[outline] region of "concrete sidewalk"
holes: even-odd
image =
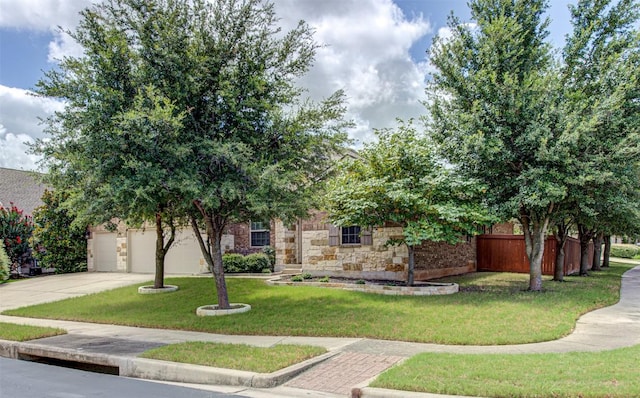
[[[0,321],[35,325],[59,327],[68,331],[68,335],[22,343],[0,343],[0,354],[8,356],[38,356],[55,355],[120,368],[120,374],[146,378],[185,383],[198,383],[198,387],[229,393],[238,393],[250,397],[314,397],[325,398],[350,396],[352,390],[361,397],[444,397],[440,395],[410,393],[366,388],[368,381],[397,362],[421,352],[478,353],[558,353],[574,351],[601,351],[640,344],[640,265],[624,274],[622,279],[621,300],[616,305],[588,313],[580,318],[573,333],[559,340],[541,343],[505,346],[454,346],[387,341],[353,338],[328,338],[273,336],[236,336],[191,332],[0,316]],[[259,374],[141,359],[136,356],[147,348],[185,341],[205,341],[248,344],[265,347],[281,344],[307,344],[325,347],[329,352],[326,356],[273,374]],[[2,310],[100,291],[151,280],[152,275],[85,273],[39,278],[0,286],[0,306]],[[219,385],[204,387],[202,383]]]

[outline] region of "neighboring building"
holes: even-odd
[[[116,231],[108,231],[103,226],[92,228],[87,244],[88,271],[115,272],[155,273],[155,248],[156,236],[155,227],[141,228],[128,228],[121,223]],[[231,224],[223,234],[222,241],[223,252],[234,253],[248,254],[262,251],[265,246],[275,246],[272,223],[256,222]],[[176,239],[165,258],[165,274],[196,274],[208,272],[208,267],[191,228],[183,228],[178,230]],[[207,241],[206,236],[203,232],[203,241]]]
[[[39,181],[37,173],[26,171],[4,168],[0,168],[0,202],[4,207],[8,207],[12,203],[19,209],[24,211],[24,215],[32,215],[35,208],[43,205],[41,199],[46,188],[46,186]]]
[[[9,207],[13,204],[17,208],[23,211],[24,215],[31,216],[36,208],[43,205],[42,198],[47,186],[39,181],[38,173],[27,171],[4,168],[0,168],[0,205],[4,207]],[[32,258],[30,250],[23,256],[21,263],[21,267],[17,267],[11,271],[20,274],[31,274],[40,273],[42,270],[37,266],[37,262]]]

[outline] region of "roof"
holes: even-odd
[[[38,173],[4,168],[0,168],[0,203],[7,208],[12,203],[18,208],[24,211],[25,214],[32,215],[34,209],[42,205],[41,198],[47,186],[39,181]]]

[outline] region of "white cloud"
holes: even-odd
[[[348,99],[348,117],[356,122],[356,126],[350,133],[351,137],[361,142],[373,139],[372,129],[394,126],[396,117],[406,119],[424,114],[423,106],[426,69],[426,64],[414,62],[410,56],[411,46],[432,30],[431,24],[421,15],[406,17],[397,5],[390,0],[276,0],[276,9],[285,30],[296,25],[303,18],[316,30],[315,39],[324,46],[318,50],[314,66],[301,82],[313,99],[325,98],[338,89],[344,89]],[[54,39],[49,45],[48,59],[51,63],[65,55],[79,56],[82,50],[68,37],[60,33],[57,27],[72,28],[77,25],[80,10],[92,3],[88,0],[1,0],[0,5],[0,27],[8,27],[53,32]],[[48,102],[8,88],[0,86],[0,123],[7,129],[4,133],[0,131],[0,139],[4,149],[9,145],[16,149],[25,135],[34,138],[42,137],[42,129],[36,117],[46,115],[61,104],[54,101]]]
[[[34,30],[39,31],[50,31],[55,30],[58,26],[67,27],[71,27],[76,26],[79,19],[79,11],[91,4],[91,0],[2,0],[0,3],[0,27]]]
[[[312,98],[326,97],[336,90],[344,89],[349,100],[348,115],[358,124],[350,133],[352,137],[360,141],[369,141],[372,137],[372,129],[393,126],[396,118],[417,117],[425,112],[421,102],[424,98],[425,65],[413,63],[409,52],[412,45],[432,29],[430,23],[420,15],[408,20],[391,0],[341,0],[321,1],[277,0],[276,7],[279,15],[283,15],[283,24],[290,27],[302,18],[316,30],[315,39],[324,46],[318,50],[314,67],[300,82],[307,87]]]
[[[49,52],[47,58],[49,62],[54,63],[65,55],[74,56],[82,56],[82,48],[62,30],[74,30],[80,19],[79,12],[94,2],[90,0],[1,0],[0,5],[0,27],[51,33],[54,39],[49,43]]]
[[[37,97],[27,90],[12,88],[0,85],[0,167],[23,169],[36,169],[36,162],[38,157],[26,153],[28,149],[27,143],[34,143],[35,139],[44,137],[40,120],[58,110],[63,110],[63,103],[52,99]]]
[[[40,159],[40,157],[28,153],[29,146],[27,145],[35,142],[33,138],[25,134],[15,135],[11,133],[6,133],[4,127],[0,125],[0,149],[0,167],[25,170],[39,170],[37,163]]]
[[[57,31],[54,34],[54,39],[49,45],[48,62],[52,63],[56,63],[65,56],[80,57],[83,55],[83,47],[79,44],[67,34],[63,32]]]

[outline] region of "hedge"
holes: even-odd
[[[610,254],[612,257],[627,258],[632,258],[640,253],[640,247],[634,245],[626,244],[612,244]]]
[[[270,261],[268,256],[262,253],[257,253],[244,256],[240,254],[230,253],[232,254],[224,254],[222,259],[225,273],[260,273],[266,269],[270,270],[271,266]]]

